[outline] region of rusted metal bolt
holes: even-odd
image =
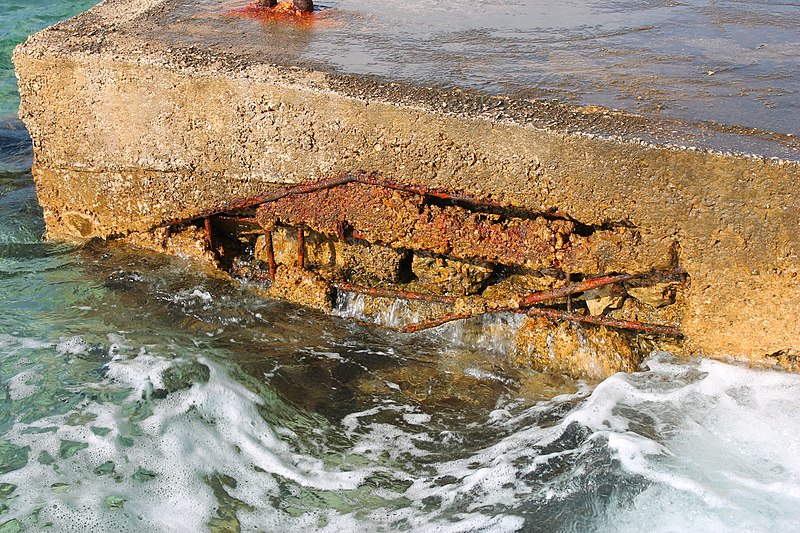
[[[293,0],[293,5],[296,10],[302,12],[309,12],[307,13],[313,12],[314,6],[312,0]]]

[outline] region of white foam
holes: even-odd
[[[431,421],[431,417],[429,414],[421,413],[404,413],[403,416],[403,420],[409,424],[416,425],[423,425],[428,423]]]
[[[711,361],[679,362],[663,353],[646,360],[649,371],[613,376],[592,390],[524,408],[512,401],[498,406],[481,421],[460,425],[446,425],[438,413],[425,413],[417,405],[383,401],[334,422],[292,409],[233,377],[228,368],[198,353],[184,353],[178,359],[166,358],[117,334],[108,339],[116,347],[102,382],[85,386],[85,392],[127,391],[128,399],[119,405],[106,401],[86,401],[71,413],[51,416],[28,424],[17,422],[2,439],[30,448],[28,465],[3,475],[2,482],[18,485],[10,514],[32,530],[49,520],[57,531],[203,531],[220,503],[206,480],[220,474],[237,481],[225,491],[251,508],[237,511],[244,530],[316,530],[513,531],[534,526],[523,519],[523,511],[533,506],[558,515],[564,529],[577,528],[578,513],[562,507],[585,498],[597,530],[652,531],[792,531],[800,516],[800,419],[800,376],[738,367]],[[209,380],[154,400],[151,391],[163,387],[162,374],[169,366],[196,362],[209,367]],[[53,355],[80,354],[90,346],[79,337],[44,343],[0,335],[2,354],[24,355],[25,350],[47,350]],[[25,400],[35,384],[35,370],[24,370],[7,380],[10,400]],[[585,489],[617,478],[629,480],[635,488],[604,501]],[[70,457],[59,457],[65,440],[87,445]],[[114,461],[116,478],[91,472],[106,461]],[[304,352],[338,362],[338,352],[315,348]],[[111,510],[104,505],[107,495],[125,498],[123,509]],[[67,418],[75,414],[95,418],[85,425],[69,425]],[[137,481],[132,477],[143,469],[157,474],[151,480]],[[57,459],[53,466],[37,462],[43,451]],[[52,428],[56,431],[32,434],[24,430]],[[276,419],[268,423],[263,412],[276,413]],[[39,523],[32,518],[35,508],[41,508]],[[282,505],[294,506],[292,512],[281,511]]]
[[[37,373],[33,371],[22,371],[9,379],[7,383],[8,385],[8,393],[11,400],[16,401],[24,399],[32,395],[40,388],[35,384],[31,382],[37,379]]]
[[[4,334],[0,334],[0,347],[7,356],[12,356],[22,349],[31,349],[29,350],[45,349],[51,347],[52,343],[40,341],[35,339],[20,337],[14,335]]]
[[[194,288],[183,289],[172,295],[168,299],[174,303],[179,304],[184,308],[199,307],[205,310],[211,309],[214,298],[210,292],[201,287],[192,287]]]
[[[75,336],[74,337],[68,338],[61,341],[56,345],[56,349],[59,354],[66,355],[79,355],[87,353],[89,346],[81,336]]]

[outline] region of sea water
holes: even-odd
[[[595,385],[516,371],[504,362],[516,319],[501,316],[490,324],[458,324],[425,334],[399,335],[256,296],[249,287],[221,279],[184,260],[130,250],[112,243],[90,242],[82,247],[43,241],[43,222],[29,171],[31,151],[24,129],[11,117],[17,103],[7,59],[12,45],[28,32],[88,6],[86,2],[2,0],[3,109],[6,114],[0,138],[0,531],[444,531],[796,531],[800,518],[800,376],[656,352],[649,356],[638,373],[617,375]],[[358,300],[341,301],[340,316],[357,314]]]

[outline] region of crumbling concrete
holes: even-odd
[[[203,22],[171,27],[172,3],[161,0],[108,0],[84,14],[31,37],[13,54],[22,98],[20,113],[33,138],[35,151],[34,177],[51,239],[109,238],[148,232],[177,220],[187,221],[233,198],[256,196],[287,184],[314,181],[343,172],[368,171],[398,181],[460,192],[599,231],[618,232],[621,244],[612,250],[560,258],[559,269],[572,260],[575,272],[634,271],[657,266],[652,257],[664,257],[687,272],[691,284],[683,301],[682,325],[688,352],[712,356],[789,361],[800,352],[800,163],[790,161],[635,141],[638,131],[649,131],[648,121],[636,116],[545,102],[505,98],[457,89],[441,90],[340,73],[281,60],[248,40],[199,46]],[[797,143],[785,135],[780,142]],[[502,252],[514,253],[514,243]],[[583,264],[590,257],[596,268]]]

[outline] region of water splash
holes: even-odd
[[[514,349],[516,334],[526,319],[524,315],[505,313],[497,313],[446,323],[421,334],[433,336],[446,345],[460,349],[479,350],[505,356]],[[384,298],[367,296],[345,291],[338,291],[333,312],[338,316],[376,324],[389,328],[398,328],[430,318],[431,310],[445,312],[443,307],[396,298]]]

